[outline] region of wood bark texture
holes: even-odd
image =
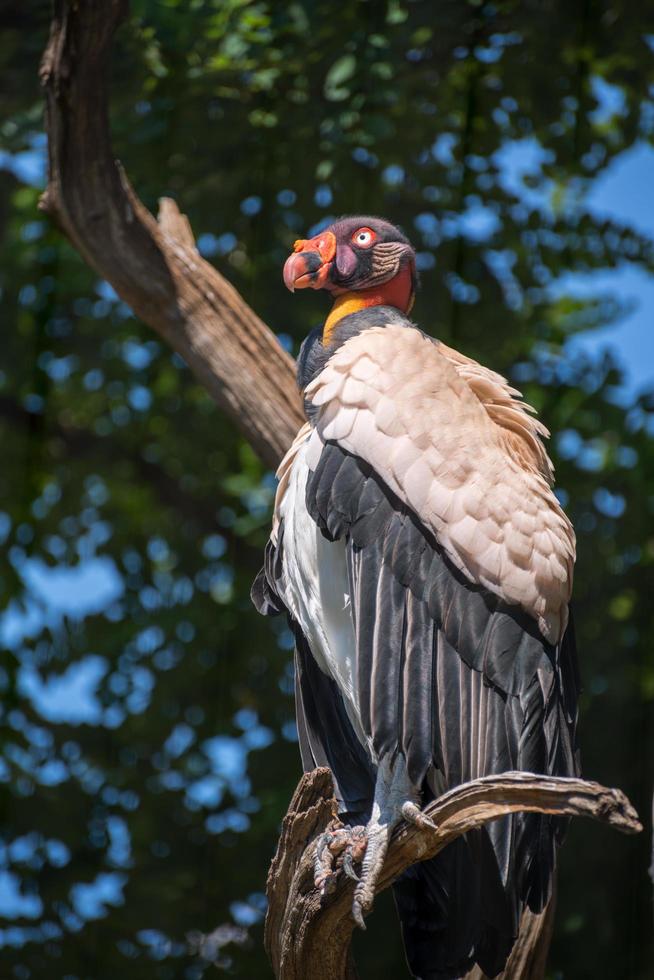
[[[111,149],[106,76],[114,32],[128,11],[127,0],[55,0],[51,33],[39,73],[45,93],[50,177],[40,205],[56,222],[87,262],[158,335],[180,354],[266,464],[276,466],[304,420],[292,362],[271,331],[225,279],[197,252],[190,224],[171,199],[162,198],[157,221],[141,203]],[[350,884],[341,880],[335,893],[322,905],[313,885],[312,860],[314,838],[336,817],[330,771],[317,770],[303,778],[290,804],[268,880],[269,906],[265,942],[277,977],[286,980],[354,980],[356,973],[349,949],[352,930]],[[593,816],[628,832],[640,829],[634,812],[621,792],[574,780],[551,780],[517,773],[461,786],[427,810],[439,825],[437,832],[427,833],[402,825],[394,836],[379,888],[386,888],[408,865],[437,853],[450,839],[501,814],[520,810]],[[551,909],[539,916],[527,915],[505,976],[517,980],[542,978],[551,929]]]
[[[49,158],[49,181],[41,203],[93,269],[110,284],[133,311],[181,355],[267,465],[276,466],[304,420],[291,357],[281,347],[272,331],[266,326],[225,278],[198,254],[188,220],[170,199],[162,199],[158,222],[139,201],[111,150],[106,76],[114,30],[127,12],[127,0],[56,0],[49,41],[42,60],[40,75],[45,91]]]
[[[271,865],[267,884],[268,910],[264,940],[277,980],[351,980],[356,976],[350,955],[350,944],[354,923],[351,912],[355,884],[341,871],[334,890],[322,899],[313,882],[316,838],[337,819],[331,772],[323,767],[303,775],[285,816],[275,858]],[[544,813],[560,816],[586,816],[605,823],[627,834],[642,831],[636,812],[621,791],[578,779],[545,777],[521,772],[486,777],[461,785],[428,806],[423,812],[438,826],[435,831],[402,822],[394,832],[377,888],[377,893],[389,887],[409,866],[435,856],[454,839],[500,816],[519,811]],[[508,980],[536,980],[543,977],[552,924],[552,903],[541,915],[525,912],[519,937],[503,976]],[[469,980],[482,980],[483,976],[477,968],[468,975]]]

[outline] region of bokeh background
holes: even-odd
[[[421,327],[512,378],[552,429],[559,493],[579,532],[575,603],[582,672],[581,736],[585,774],[629,793],[649,828],[638,840],[576,821],[562,854],[558,914],[549,977],[644,979],[653,975],[649,824],[653,776],[654,609],[654,12],[652,5],[618,0],[366,1],[139,0],[116,38],[111,87],[115,149],[148,207],[167,193],[189,214],[201,251],[228,277],[292,352],[325,311],[324,296],[285,293],[279,271],[291,243],[342,212],[377,212],[402,225],[416,245],[423,286],[413,314]],[[50,14],[42,0],[4,0],[0,17],[0,440],[0,644],[0,976],[16,978],[189,978],[229,975],[254,980],[270,976],[261,943],[265,876],[282,816],[299,774],[292,694],[291,638],[283,622],[261,620],[247,597],[267,533],[274,481],[179,359],[161,344],[36,210],[45,179],[45,142],[37,69]],[[390,902],[384,897],[356,947],[362,978],[407,977]]]

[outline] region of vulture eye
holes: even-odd
[[[365,248],[371,246],[375,240],[376,236],[375,232],[369,228],[365,227],[356,231],[352,237],[352,242],[360,247],[364,247]]]

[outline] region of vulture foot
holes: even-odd
[[[358,927],[365,931],[364,914],[371,910],[375,897],[376,883],[383,866],[387,851],[391,828],[387,825],[377,825],[373,827],[369,824],[367,829],[368,833],[368,841],[362,863],[361,874],[355,889],[352,910],[352,915]]]
[[[358,882],[359,878],[354,869],[354,862],[360,862],[366,850],[366,828],[362,826],[349,827],[342,826],[324,832],[319,838],[317,844],[314,865],[314,885],[324,895],[331,893],[335,887],[338,868],[342,867],[344,871],[349,877]]]
[[[364,915],[370,911],[374,902],[376,884],[384,864],[393,828],[403,819],[424,830],[435,830],[436,826],[421,810],[415,801],[419,797],[410,783],[402,757],[397,755],[393,761],[383,759],[378,767],[372,811],[367,826],[336,826],[324,832],[317,840],[314,864],[314,885],[324,897],[335,890],[340,868],[356,882],[352,910],[353,918],[358,926],[365,930]],[[355,872],[354,864],[360,864],[360,875]]]
[[[371,910],[374,901],[376,884],[384,864],[393,828],[403,819],[423,828],[435,829],[435,825],[422,812],[415,801],[419,798],[416,789],[411,785],[403,757],[399,755],[391,760],[387,757],[380,761],[377,772],[374,799],[370,820],[365,828],[367,843],[361,867],[361,874],[355,889],[352,911],[353,918],[360,928],[365,929],[364,915]]]

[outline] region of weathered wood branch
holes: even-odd
[[[267,464],[275,466],[303,421],[299,396],[295,385],[293,360],[283,350],[274,335],[223,276],[198,254],[188,220],[170,199],[162,199],[158,223],[138,199],[111,150],[106,77],[113,33],[127,12],[127,0],[57,0],[49,39],[39,74],[46,93],[46,122],[49,152],[49,181],[40,206],[54,218],[91,267],[112,285],[120,297],[182,357]]]
[[[330,770],[322,768],[302,776],[283,823],[278,848],[270,868],[267,887],[269,905],[265,933],[265,943],[277,980],[351,980],[355,976],[350,957],[350,944],[354,923],[351,914],[354,885],[342,872],[334,892],[322,899],[312,883],[315,841],[335,817],[336,807]],[[428,806],[424,811],[437,826],[436,832],[401,823],[393,836],[376,892],[384,891],[411,865],[435,856],[454,839],[500,816],[520,811],[566,816],[587,816],[628,834],[643,830],[636,813],[623,792],[579,779],[546,777],[515,772],[484,778],[459,786]],[[504,976],[513,978],[542,977],[551,928],[551,916],[525,913],[520,937]],[[469,976],[482,977],[477,970]]]
[[[277,464],[303,420],[292,359],[282,350],[274,335],[231,286],[197,251],[190,224],[171,199],[161,199],[158,222],[140,202],[111,150],[106,76],[114,32],[127,13],[127,0],[56,0],[50,37],[41,65],[41,79],[45,91],[49,157],[49,181],[41,203],[96,273],[109,282],[133,311],[183,357],[213,397],[269,466]],[[270,907],[266,927],[266,944],[278,977],[300,980],[354,980],[356,973],[350,955],[352,889],[344,881],[322,907],[312,884],[312,842],[335,816],[330,771],[318,770],[302,779],[289,809],[269,878]],[[577,780],[540,779],[522,774],[508,774],[460,787],[427,810],[440,826],[431,835],[403,825],[395,834],[378,889],[386,888],[408,865],[437,853],[449,840],[502,814],[520,810],[593,816],[629,833],[639,829],[636,816],[623,794]],[[535,980],[543,976],[552,920],[551,908],[540,916],[526,914],[505,976],[515,980]],[[469,979],[481,980],[478,970]]]

